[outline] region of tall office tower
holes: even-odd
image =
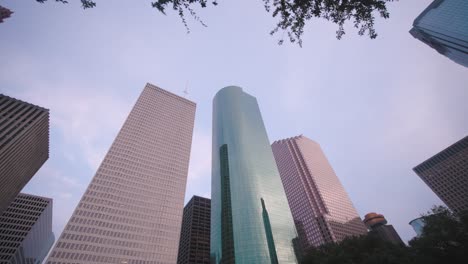
[[[276,141],[272,144],[272,148],[297,229],[302,250],[312,246],[316,247],[326,243],[341,241],[346,237],[367,234],[367,231],[350,199],[324,154],[319,144],[301,135],[294,137]]]
[[[365,215],[364,223],[370,231],[369,235],[375,236],[381,238],[381,239],[392,243],[398,245],[404,245],[404,243],[392,225],[387,225],[387,221],[383,215],[372,212]]]
[[[48,259],[48,264],[84,263],[153,264],[176,263],[183,209],[184,197],[189,161],[196,104],[150,84],[147,84],[109,150],[60,237]]]
[[[37,106],[0,94],[0,200],[0,215],[9,205],[49,157],[49,111],[41,107]]]
[[[256,98],[246,93],[240,87],[230,86],[222,89],[217,93],[213,101],[212,177],[211,252],[210,256],[212,263],[254,263],[258,264],[287,263],[297,263],[291,241],[296,237],[293,221],[278,171],[273,156],[264,124]]]
[[[440,53],[446,56],[452,60],[468,68],[468,1],[464,0],[435,0],[414,20],[413,27],[410,31],[411,35],[428,45]]]
[[[2,23],[4,19],[10,17],[13,12],[10,10],[2,6],[0,6],[0,23]]]
[[[417,166],[413,169],[415,172],[435,193],[449,208],[455,212],[459,212],[464,210],[468,210],[468,135],[466,137],[455,143]]]
[[[55,239],[52,230],[52,208],[53,206],[52,199],[43,197],[20,193],[9,206],[0,217],[0,263],[9,264],[33,264],[42,263],[47,254],[52,246]]]
[[[181,233],[179,245],[179,250],[177,264],[210,264],[210,225],[211,203],[210,199],[197,196],[193,196],[192,198],[184,208]]]

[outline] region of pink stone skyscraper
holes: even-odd
[[[276,141],[272,144],[272,148],[294,220],[299,237],[299,244],[303,249],[313,246],[317,246],[327,243],[341,241],[344,237],[366,234],[367,231],[351,201],[323,152],[319,144],[301,135],[286,139]]]
[[[185,191],[191,146],[196,104],[150,84],[147,84],[109,150],[51,253],[47,263],[52,264],[78,263],[157,264],[176,264],[177,257]]]

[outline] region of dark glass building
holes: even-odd
[[[46,256],[55,240],[52,230],[52,199],[43,197],[20,193],[3,213],[0,217],[0,263],[9,264],[38,264],[42,262]]]
[[[210,264],[210,223],[211,203],[210,199],[197,196],[193,196],[191,200],[187,204],[184,209],[178,255],[177,264]]]
[[[0,199],[0,214],[4,211],[49,157],[49,110],[0,94]]]
[[[230,86],[220,90],[216,95],[213,101],[213,142],[212,146],[211,245],[210,257],[213,264],[225,263],[286,264],[297,263],[293,246],[293,239],[297,237],[293,220],[272,151],[256,98],[244,92],[240,87]]]
[[[467,136],[417,166],[413,169],[416,173],[434,192],[449,208],[455,212],[459,212],[464,210],[468,210],[468,136]]]
[[[410,31],[411,35],[420,40],[448,58],[468,68],[468,1],[464,0],[435,0],[414,20],[413,27]]]
[[[394,244],[400,245],[404,245],[404,244],[400,237],[392,225],[387,225],[387,221],[383,215],[375,213],[367,213],[363,221],[369,230],[369,235],[378,237]]]

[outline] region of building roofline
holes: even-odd
[[[431,157],[415,167],[413,169],[416,173],[424,171],[427,168],[445,160],[449,157],[449,153],[450,154],[456,153],[462,150],[461,148],[456,148],[465,141],[468,146],[468,136],[465,136],[465,137],[459,140],[443,150],[436,154]]]
[[[36,195],[26,193],[20,192],[15,198],[19,196],[20,195],[33,197],[38,198],[44,199],[49,201],[53,201],[53,199],[49,197],[47,197]]]
[[[149,87],[156,90],[164,93],[170,96],[175,97],[175,98],[188,103],[194,106],[196,106],[196,103],[188,99],[173,93],[150,83],[147,83],[144,88]]]
[[[0,96],[3,96],[9,99],[17,101],[24,104],[30,105],[32,106],[48,112],[49,112],[49,109],[46,108],[29,102],[25,101],[12,97],[8,96],[4,94],[0,93]]]

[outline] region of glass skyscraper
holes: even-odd
[[[420,40],[436,50],[440,53],[448,57],[454,61],[468,68],[468,0],[435,0],[414,20],[413,27],[410,32],[414,37]]]
[[[213,101],[213,133],[212,156],[212,172],[211,259],[212,263],[254,263],[258,264],[287,263],[296,263],[292,240],[297,236],[293,220],[272,151],[256,98],[246,93],[240,87],[230,86],[224,88],[217,93]]]

